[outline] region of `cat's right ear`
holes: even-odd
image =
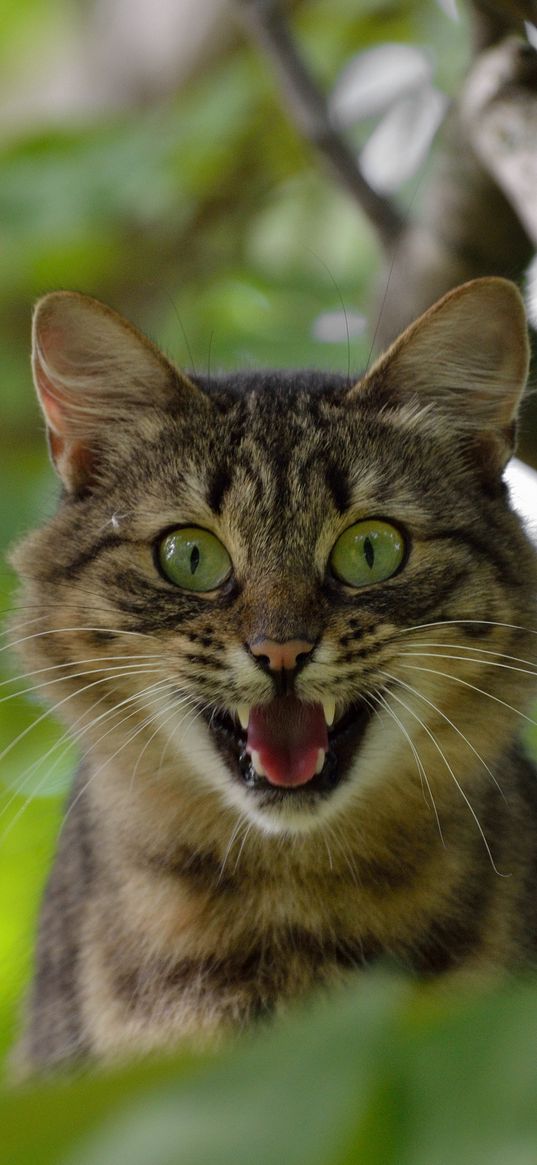
[[[135,410],[163,405],[183,395],[187,406],[206,404],[207,400],[186,376],[177,372],[152,343],[117,313],[94,299],[77,293],[60,291],[49,294],[39,301],[34,312],[32,361],[34,382],[47,425],[50,452],[56,468],[68,490],[77,491],[88,486],[95,472],[100,441],[104,433],[114,425],[120,441],[122,427]]]
[[[499,277],[482,277],[452,290],[409,326],[350,393],[349,400],[358,395],[362,401],[372,400],[376,411],[407,418],[408,424],[414,424],[419,414],[433,424],[437,433],[443,430],[450,435],[473,439],[478,459],[494,474],[502,470],[513,450],[516,417],[528,375],[529,351],[527,327],[523,301],[514,283]]]

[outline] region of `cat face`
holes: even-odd
[[[53,665],[66,719],[89,738],[96,754],[118,753],[139,779],[163,765],[177,783],[212,794],[215,812],[229,806],[265,832],[309,832],[332,818],[365,815],[379,792],[411,785],[436,803],[478,765],[488,765],[505,746],[530,680],[500,665],[519,652],[533,596],[534,558],[506,499],[501,477],[527,364],[525,329],[517,293],[505,280],[479,280],[450,295],[407,332],[357,386],[340,377],[311,373],[243,373],[209,382],[179,375],[137,332],[92,300],[63,294],[47,297],[38,309],[35,330],[35,379],[49,427],[51,450],[67,489],[55,519],[18,549],[16,563],[41,614],[30,657]]]

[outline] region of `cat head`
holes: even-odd
[[[365,376],[351,385],[343,376],[304,372],[252,372],[209,379],[181,373],[131,325],[96,301],[74,293],[52,293],[38,304],[34,320],[33,368],[53,460],[65,487],[56,517],[19,547],[14,559],[42,620],[29,649],[32,659],[57,664],[62,711],[104,763],[111,752],[128,766],[136,747],[136,780],[162,766],[179,791],[200,787],[218,804],[230,806],[267,832],[311,830],[328,819],[360,811],[377,788],[407,783],[441,798],[461,746],[467,769],[496,751],[513,726],[503,708],[490,726],[491,702],[474,694],[481,689],[499,702],[496,677],[487,662],[510,649],[528,616],[533,574],[533,557],[507,500],[501,474],[512,449],[517,409],[527,376],[528,348],[522,302],[512,283],[492,278],[470,282],[446,296],[403,334]],[[459,660],[431,665],[426,644],[436,654],[456,643]],[[502,677],[506,694],[522,680],[512,672]],[[97,696],[105,701],[104,720],[93,712]],[[443,737],[455,715],[458,729]]]

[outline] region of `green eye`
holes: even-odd
[[[356,588],[384,581],[391,577],[402,563],[405,552],[405,544],[401,533],[387,522],[372,519],[356,523],[343,532],[333,547],[330,561],[333,572],[343,582]]]
[[[216,536],[206,530],[193,527],[188,527],[175,530],[163,538],[158,547],[158,560],[164,575],[172,582],[178,586],[191,591],[200,592],[212,591],[222,585],[229,576],[232,568],[231,559],[226,549]]]

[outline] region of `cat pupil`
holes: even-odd
[[[191,551],[190,562],[190,567],[192,576],[196,571],[198,567],[200,559],[200,553],[199,549],[196,545]]]
[[[368,536],[364,541],[364,552],[367,564],[371,570],[374,562],[374,549],[371,541]]]

